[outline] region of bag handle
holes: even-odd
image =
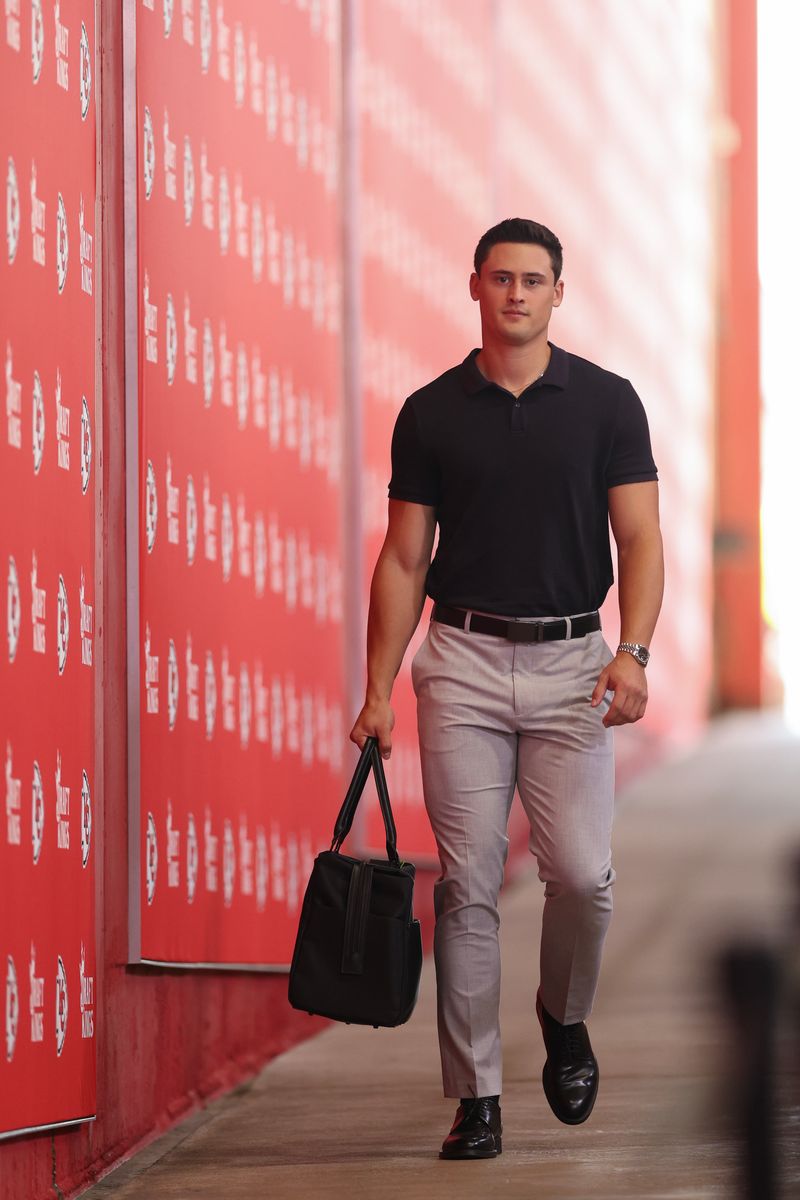
[[[379,751],[377,738],[368,735],[365,741],[349,787],[336,820],[331,849],[338,852],[351,827],[358,804],[371,768],[374,774],[377,792],[386,834],[386,847],[388,859],[395,865],[399,864],[399,858],[396,847],[396,829],[392,812],[384,770]]]

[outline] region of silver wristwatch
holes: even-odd
[[[618,651],[623,650],[631,654],[642,667],[646,667],[650,658],[650,652],[648,648],[638,643],[626,642],[619,642]]]

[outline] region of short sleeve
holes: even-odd
[[[391,450],[392,473],[388,488],[389,498],[436,506],[440,499],[440,482],[438,468],[434,457],[422,441],[414,408],[409,398],[404,404],[397,416],[392,437]]]
[[[610,488],[619,484],[652,481],[658,480],[658,473],[652,454],[648,422],[644,407],[638,395],[628,380],[624,380],[620,395],[613,443],[606,469],[606,487]]]

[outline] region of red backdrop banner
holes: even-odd
[[[328,841],[341,786],[343,744],[342,577],[340,546],[340,265],[338,253],[338,8],[336,3],[291,5],[248,2],[170,6],[144,1],[136,5],[135,48],[128,39],[135,80],[135,135],[128,140],[129,194],[135,193],[136,227],[130,319],[139,330],[133,347],[137,370],[128,392],[129,434],[139,456],[129,467],[130,560],[132,877],[131,958],[182,964],[287,965],[291,953],[303,890],[316,851]]]
[[[0,837],[0,963],[3,973],[4,1040],[0,1060],[0,1135],[92,1117],[95,1110],[94,735],[95,646],[94,631],[95,547],[95,194],[94,14],[92,0],[7,1],[0,33],[0,162],[5,178],[5,243],[0,252],[0,348],[5,368],[5,418],[0,439],[0,561],[5,579],[6,637],[0,660],[0,745],[5,767],[5,809]]]

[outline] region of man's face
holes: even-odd
[[[478,276],[474,271],[470,279],[470,292],[473,300],[479,301],[484,338],[491,337],[511,345],[524,345],[546,331],[553,307],[560,305],[563,294],[563,279],[555,283],[549,254],[543,246],[515,243],[498,243],[491,248]]]

